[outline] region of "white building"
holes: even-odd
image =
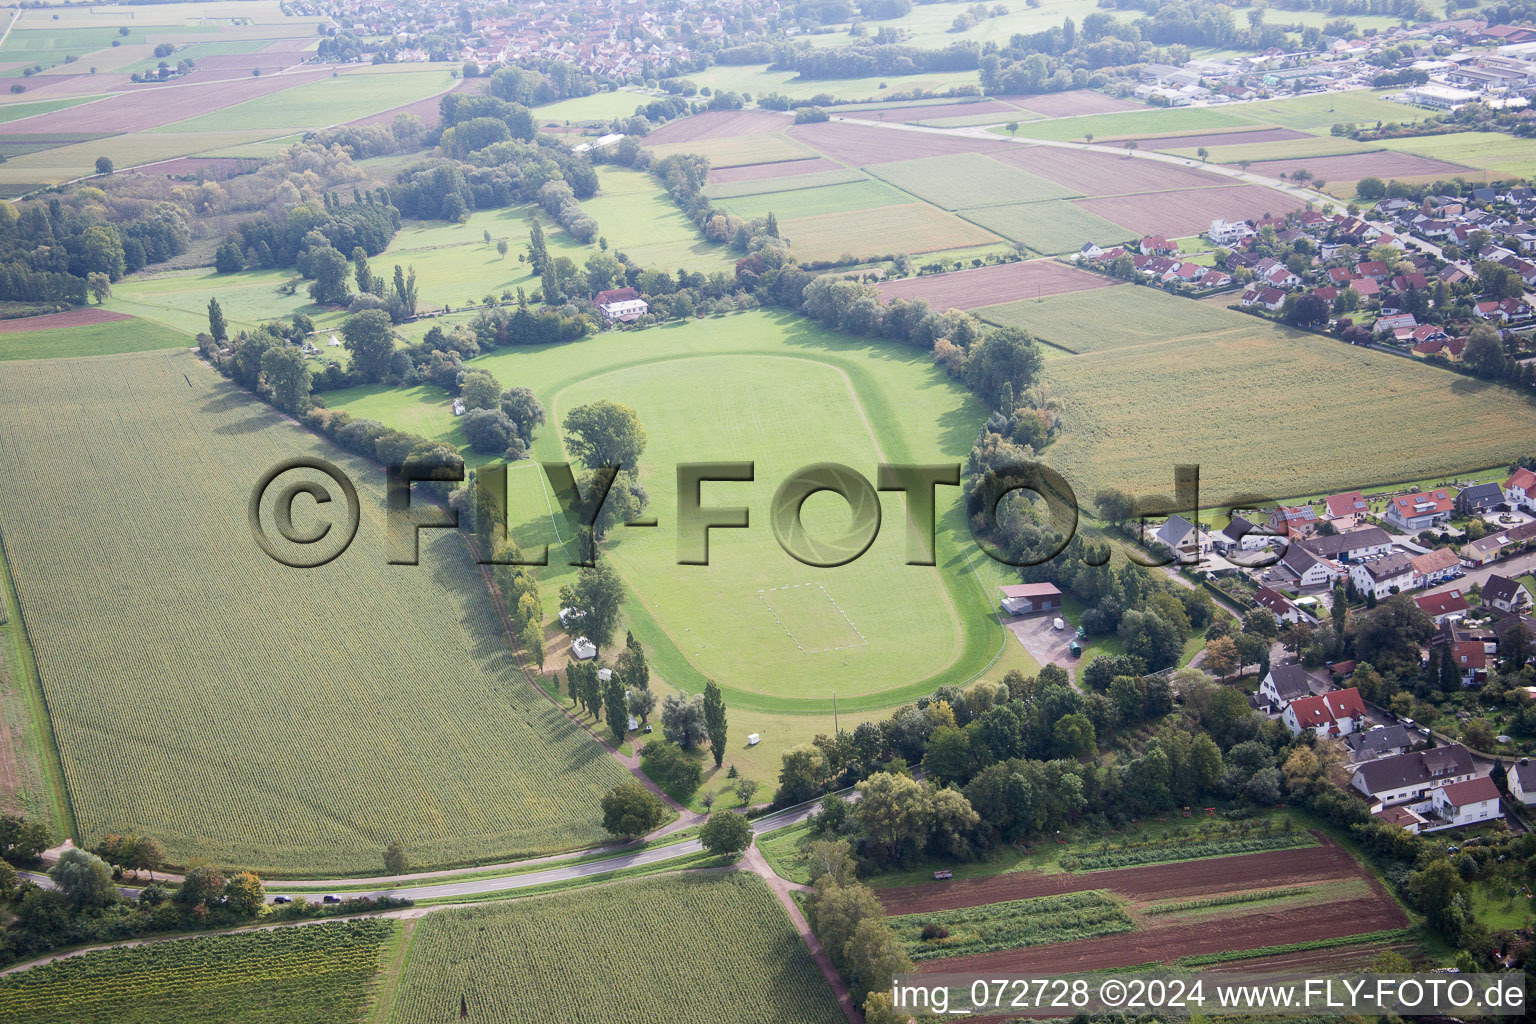
[[[1207,236],[1216,245],[1231,245],[1255,233],[1253,229],[1244,221],[1229,221],[1217,218],[1211,221]]]
[[[1472,779],[1476,773],[1470,753],[1459,743],[1429,750],[1411,752],[1366,763],[1358,766],[1351,780],[1351,786],[1371,800],[1373,805],[1420,804],[1426,809],[1433,790]]]
[[[1350,577],[1359,593],[1373,595],[1378,601],[1397,593],[1405,592],[1413,587],[1414,573],[1411,559],[1405,554],[1396,552],[1370,558],[1352,565],[1350,571]]]
[[[1429,823],[1421,831],[1429,831],[1464,826],[1497,819],[1501,816],[1499,791],[1490,777],[1483,776],[1452,784],[1436,789],[1431,796]]]
[[[1523,759],[1520,763],[1511,766],[1508,772],[1508,787],[1512,797],[1527,806],[1536,805],[1536,766]]]
[[[1402,95],[1404,102],[1437,110],[1453,111],[1472,103],[1478,102],[1481,96],[1478,91],[1457,88],[1447,85],[1432,82],[1407,89]]]

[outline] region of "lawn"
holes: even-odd
[[[872,173],[901,189],[944,209],[951,210],[1075,197],[1081,193],[981,154],[962,153],[942,156],[879,164],[871,169]]]
[[[830,334],[789,316],[752,313],[661,328],[639,334],[615,333],[567,346],[498,351],[470,363],[491,371],[503,383],[532,387],[555,423],[573,406],[603,397],[635,407],[650,436],[640,474],[663,528],[659,531],[620,531],[609,556],[631,586],[626,623],[645,643],[653,672],[672,686],[697,692],[707,677],[720,681],[732,708],[830,717],[832,688],[844,713],[888,707],[948,681],[965,682],[984,672],[1003,647],[1005,636],[991,615],[991,594],[970,573],[981,557],[968,540],[953,491],[940,491],[939,568],[906,566],[898,494],[884,498],[885,526],[866,555],[837,569],[811,569],[781,552],[766,519],[771,494],[791,471],[813,462],[841,461],[871,476],[878,461],[959,461],[975,436],[983,412],[921,353]],[[679,567],[671,517],[676,509],[674,463],[712,459],[755,460],[755,483],[706,485],[705,503],[744,504],[752,509],[753,530],[713,531],[709,567]],[[800,619],[807,634],[838,612],[868,641],[833,651],[795,639],[795,621],[780,625],[758,591],[811,582],[821,583],[837,606]],[[331,406],[456,440],[445,396],[357,390],[328,395]],[[513,529],[524,548],[560,541],[554,535],[540,473],[519,467],[508,484],[514,509],[533,510],[533,519]],[[546,602],[570,573],[556,553],[539,577]],[[807,523],[832,521],[845,513],[826,495],[806,505]],[[538,459],[562,458],[555,429],[545,427],[534,446]]]
[[[169,941],[95,952],[43,965],[0,978],[0,1018],[39,1024],[339,1024],[363,1021],[378,975],[382,954],[393,947],[397,923],[375,918]]]
[[[1246,325],[1241,315],[1204,303],[1174,296],[1158,289],[1128,285],[1010,302],[975,310],[977,316],[999,325],[1025,328],[1045,342],[1075,353],[1089,353],[1142,345],[1174,342],[1183,338]]]
[[[910,198],[896,189],[877,181],[866,180],[811,188],[716,200],[715,205],[723,211],[749,219],[764,217],[771,212],[781,220],[845,211],[864,210],[910,202]]]
[[[1322,493],[1512,461],[1522,452],[1533,402],[1501,387],[1329,339],[1257,323],[1187,339],[1176,331],[1167,343],[1124,348],[1087,357],[1049,360],[1044,373],[1065,404],[1065,428],[1044,459],[1065,474],[1080,496],[1107,486],[1142,494],[1169,493],[1176,462],[1201,465],[1201,503],[1213,506],[1234,496]],[[1428,447],[1396,425],[1401,419],[1427,416],[1443,426],[1441,443]],[[1250,446],[1262,436],[1265,457],[1253,460]],[[1358,410],[1368,394],[1373,415],[1362,421]]]
[[[418,922],[392,1005],[383,1008],[391,1024],[425,1024],[458,1017],[464,1009],[470,1019],[513,1024],[592,1024],[620,1020],[636,1024],[714,1024],[728,1005],[728,1019],[737,1024],[836,1024],[844,1019],[837,1002],[767,884],[752,874],[707,874],[662,876],[429,915]],[[594,988],[598,978],[612,978],[611,984]]]
[[[195,856],[270,872],[376,873],[382,848],[397,838],[422,867],[512,858],[585,846],[602,840],[596,799],[628,773],[522,679],[465,546],[453,533],[426,532],[418,566],[385,564],[380,473],[292,425],[182,351],[7,364],[0,376],[0,469],[11,483],[0,495],[0,522],[52,720],[81,843],[88,848],[108,832],[139,831],[160,838],[174,864]],[[335,462],[358,483],[363,523],[352,551],[319,569],[296,571],[267,558],[253,541],[245,507],[260,471],[294,455],[317,455]]]
[[[602,91],[586,96],[562,100],[532,109],[535,117],[542,123],[560,123],[599,122],[605,125],[615,118],[627,118],[634,115],[637,107],[643,106],[655,98],[653,94],[640,92],[629,89],[621,89],[616,91]]]
[[[1458,132],[1450,134],[1390,140],[1382,144],[1391,149],[1462,164],[1485,171],[1495,177],[1528,178],[1536,175],[1536,139],[1522,138],[1494,132]]]
[[[959,215],[1009,239],[1023,244],[1041,255],[1053,255],[1075,252],[1090,241],[1105,245],[1127,238],[1129,233],[1122,227],[1064,200],[1035,202],[962,210]]]
[[[113,294],[103,306],[107,310],[130,314],[191,335],[208,330],[208,301],[216,295],[230,329],[250,329],[267,320],[285,317],[298,310],[312,316],[321,324],[338,324],[345,314],[311,304],[302,283],[294,295],[283,295],[278,288],[298,273],[290,269],[248,271],[235,274],[218,274],[205,269],[134,275],[113,284]],[[381,256],[373,266],[381,270],[388,266]]]
[[[759,196],[774,193],[869,181],[868,176],[857,169],[836,169],[809,173],[779,176],[745,181],[714,184],[707,187],[705,195],[717,201],[716,205],[724,205],[721,201],[738,197]]]
[[[192,132],[215,131],[238,125],[241,129],[287,131],[339,124],[420,100],[447,90],[454,82],[447,69],[417,70],[414,65],[391,66],[388,73],[349,73],[312,81],[165,126],[156,132]]]
[[[115,322],[11,333],[0,333],[0,360],[41,359],[75,356],[94,356],[159,349],[184,348],[193,343],[190,336],[160,324],[142,320],[126,320]]]

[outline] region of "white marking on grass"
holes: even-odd
[[[787,585],[766,590],[758,589],[758,595],[767,607],[777,623],[800,651],[805,654],[828,653],[860,646],[868,646],[867,637],[860,631],[832,597],[820,582],[810,582],[802,584]],[[768,595],[780,590],[794,590],[802,587],[814,587],[819,590],[836,611],[841,615],[851,631],[859,638],[860,642],[813,650],[806,649],[774,609]]]

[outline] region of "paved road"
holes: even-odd
[[[1513,578],[1536,571],[1536,552],[1528,552],[1505,561],[1469,570],[1461,577],[1435,587],[1413,592],[1416,597],[1453,590],[1467,591],[1474,583],[1484,585],[1490,575],[1497,575]]]

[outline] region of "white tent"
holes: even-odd
[[[328,342],[328,346],[333,347],[340,347],[342,343],[335,334],[331,334]]]

